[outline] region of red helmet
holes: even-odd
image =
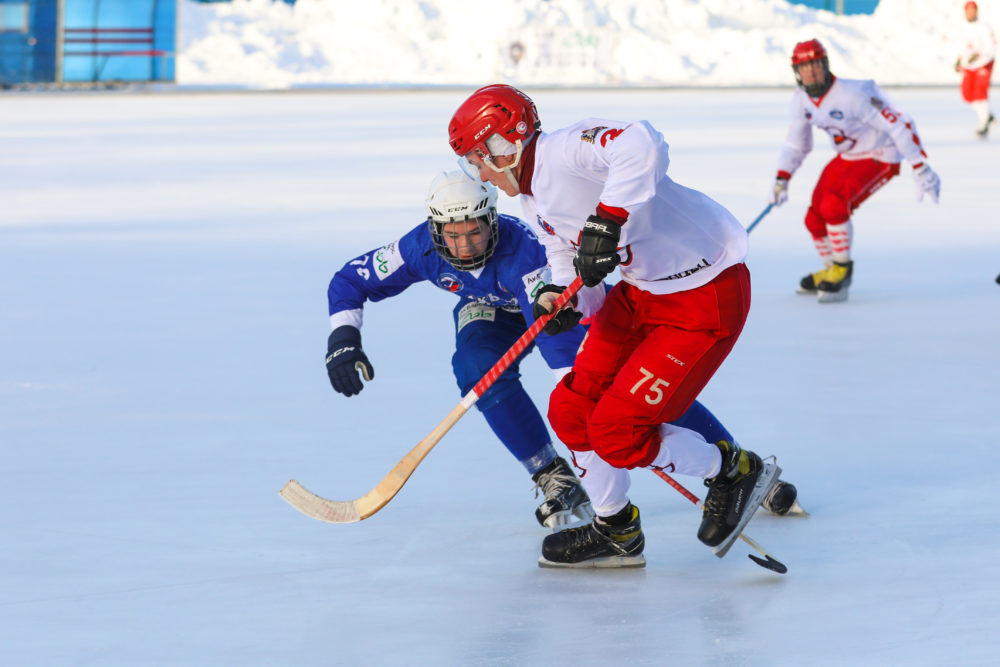
[[[812,61],[826,59],[828,54],[822,44],[816,38],[796,44],[794,48],[792,56],[792,64],[793,66]]]
[[[801,87],[812,97],[822,97],[833,83],[833,77],[830,71],[827,51],[816,38],[796,44],[791,57],[793,71],[797,84]],[[807,84],[803,84],[799,66],[809,63],[818,62],[822,63],[824,74],[822,81]]]
[[[525,94],[510,85],[492,84],[475,91],[456,111],[448,126],[450,146],[460,156],[464,156],[475,150],[484,159],[492,156],[486,145],[486,139],[493,134],[498,134],[509,143],[518,144],[533,135],[541,127],[535,103]]]

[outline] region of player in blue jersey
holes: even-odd
[[[533,323],[533,303],[538,293],[552,288],[545,251],[531,230],[518,218],[496,213],[497,189],[456,171],[438,174],[432,182],[426,202],[428,218],[398,240],[348,261],[332,278],[328,291],[331,326],[326,364],[333,389],[348,397],[363,390],[362,376],[370,382],[374,377],[373,367],[361,345],[362,312],[366,301],[376,302],[399,294],[415,283],[428,281],[460,298],[453,311],[456,350],[452,358],[452,368],[462,395],[466,394]],[[535,512],[540,524],[554,528],[594,516],[589,498],[567,461],[557,455],[542,416],[520,382],[518,360],[475,403],[497,437],[528,472],[546,499]],[[599,308],[605,291],[603,285],[582,290],[574,309],[565,309],[546,326],[546,335],[536,338],[537,347],[558,381],[571,369],[587,328],[576,323]],[[674,425],[697,431],[709,442],[733,438],[708,410],[696,402]]]

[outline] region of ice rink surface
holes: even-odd
[[[347,259],[396,239],[423,219],[425,190],[435,172],[454,168],[444,126],[469,90],[218,94],[9,94],[0,105],[0,531],[0,663],[11,665],[988,665],[997,658],[1000,597],[993,582],[1000,551],[997,467],[1000,306],[999,142],[973,139],[973,115],[953,89],[904,89],[889,93],[914,118],[943,187],[940,205],[917,203],[909,167],[855,213],[855,281],[848,303],[823,305],[794,292],[800,276],[820,267],[802,221],[813,183],[832,153],[825,135],[792,182],[790,203],[768,215],[751,235],[752,312],[741,341],[701,397],[749,449],[777,456],[811,518],[756,517],[746,531],[788,565],[788,575],[778,576],[751,564],[741,542],[721,561],[695,539],[699,514],[680,494],[646,471],[634,472],[631,498],[643,510],[647,568],[617,572],[542,570],[535,565],[544,531],[535,522],[531,480],[472,411],[445,437],[388,507],[359,525],[329,526],[295,513],[276,492],[292,476],[323,496],[345,501],[366,493],[459,402],[450,369],[452,296],[424,284],[366,309],[363,341],[377,376],[361,395],[347,400],[330,389],[324,370],[327,281]],[[755,91],[533,91],[545,127],[552,129],[588,116],[651,120],[671,143],[671,177],[715,197],[748,224],[764,207],[786,128],[790,89]],[[536,354],[523,364],[524,383],[542,406],[554,381]],[[501,197],[501,211],[520,214],[518,204]],[[700,479],[679,479],[701,495]]]

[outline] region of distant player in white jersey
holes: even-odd
[[[543,542],[540,565],[550,567],[637,567],[642,565],[644,541],[638,510],[629,500],[629,468],[645,467],[703,478],[709,488],[698,538],[722,556],[770,491],[778,489],[778,467],[731,441],[710,442],[694,431],[671,424],[687,410],[731,350],[744,326],[750,303],[746,231],[726,209],[702,193],[676,184],[667,174],[669,149],[661,134],[647,122],[590,118],[550,133],[543,132],[534,102],[522,92],[508,85],[489,85],[475,92],[457,109],[449,125],[449,144],[470,171],[511,196],[518,196],[546,251],[553,284],[567,285],[579,274],[584,284],[575,307],[593,320],[570,373],[560,381],[550,398],[548,418],[555,433],[571,450],[597,517],[587,525],[550,534]],[[620,278],[601,303],[590,295],[620,265]],[[548,312],[556,292],[541,292],[535,297],[534,312]]]
[[[894,105],[874,81],[836,78],[830,71],[826,50],[817,39],[797,43],[792,55],[792,67],[798,86],[791,103],[791,124],[778,164],[777,176],[769,194],[771,204],[780,205],[787,201],[789,181],[813,146],[813,126],[828,132],[838,154],[824,169],[814,189],[805,222],[825,268],[801,278],[800,293],[818,295],[820,302],[844,301],[854,272],[851,257],[852,224],[851,215],[858,206],[900,172],[900,163],[903,158],[911,163],[920,201],[926,193],[936,204],[940,191],[940,179],[928,164],[913,120]]]
[[[970,104],[977,115],[978,123],[976,134],[982,139],[987,138],[989,127],[996,122],[988,101],[988,94],[996,50],[996,38],[991,28],[979,19],[977,2],[971,1],[964,5],[965,16],[967,21],[962,39],[962,51],[955,65],[955,70],[963,75],[961,86],[961,92],[964,100]]]

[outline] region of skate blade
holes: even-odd
[[[796,291],[797,294],[807,295],[814,296],[818,293],[816,289],[810,290],[799,287]]]
[[[614,556],[594,559],[573,563],[564,563],[551,561],[543,557],[539,558],[538,564],[540,568],[561,569],[626,569],[643,568],[647,565],[644,556],[640,554],[635,556]]]
[[[809,517],[810,513],[803,508],[799,503],[797,499],[791,506],[788,511],[782,514],[767,509],[762,504],[758,511],[762,512],[768,515],[776,517],[783,517],[800,518]]]
[[[774,463],[764,463],[764,469],[756,483],[753,491],[747,502],[747,506],[743,513],[741,520],[727,538],[720,544],[712,548],[714,554],[720,558],[724,557],[755,514],[766,496],[777,483],[782,469]]]
[[[797,499],[785,514],[777,516],[782,516],[795,518],[804,517],[809,517],[810,513],[803,508],[799,503]]]
[[[848,292],[847,288],[843,288],[836,292],[830,292],[818,291],[818,303],[834,303],[846,301],[848,297]]]
[[[543,525],[551,529],[556,532],[570,528],[581,526],[591,522],[596,517],[590,502],[581,504],[572,510],[556,512],[547,517]]]
[[[553,533],[557,533],[568,528],[576,528],[587,524],[594,520],[594,511],[589,502],[570,510],[565,510],[561,512],[554,512],[547,517],[542,525],[547,528],[551,528]]]

